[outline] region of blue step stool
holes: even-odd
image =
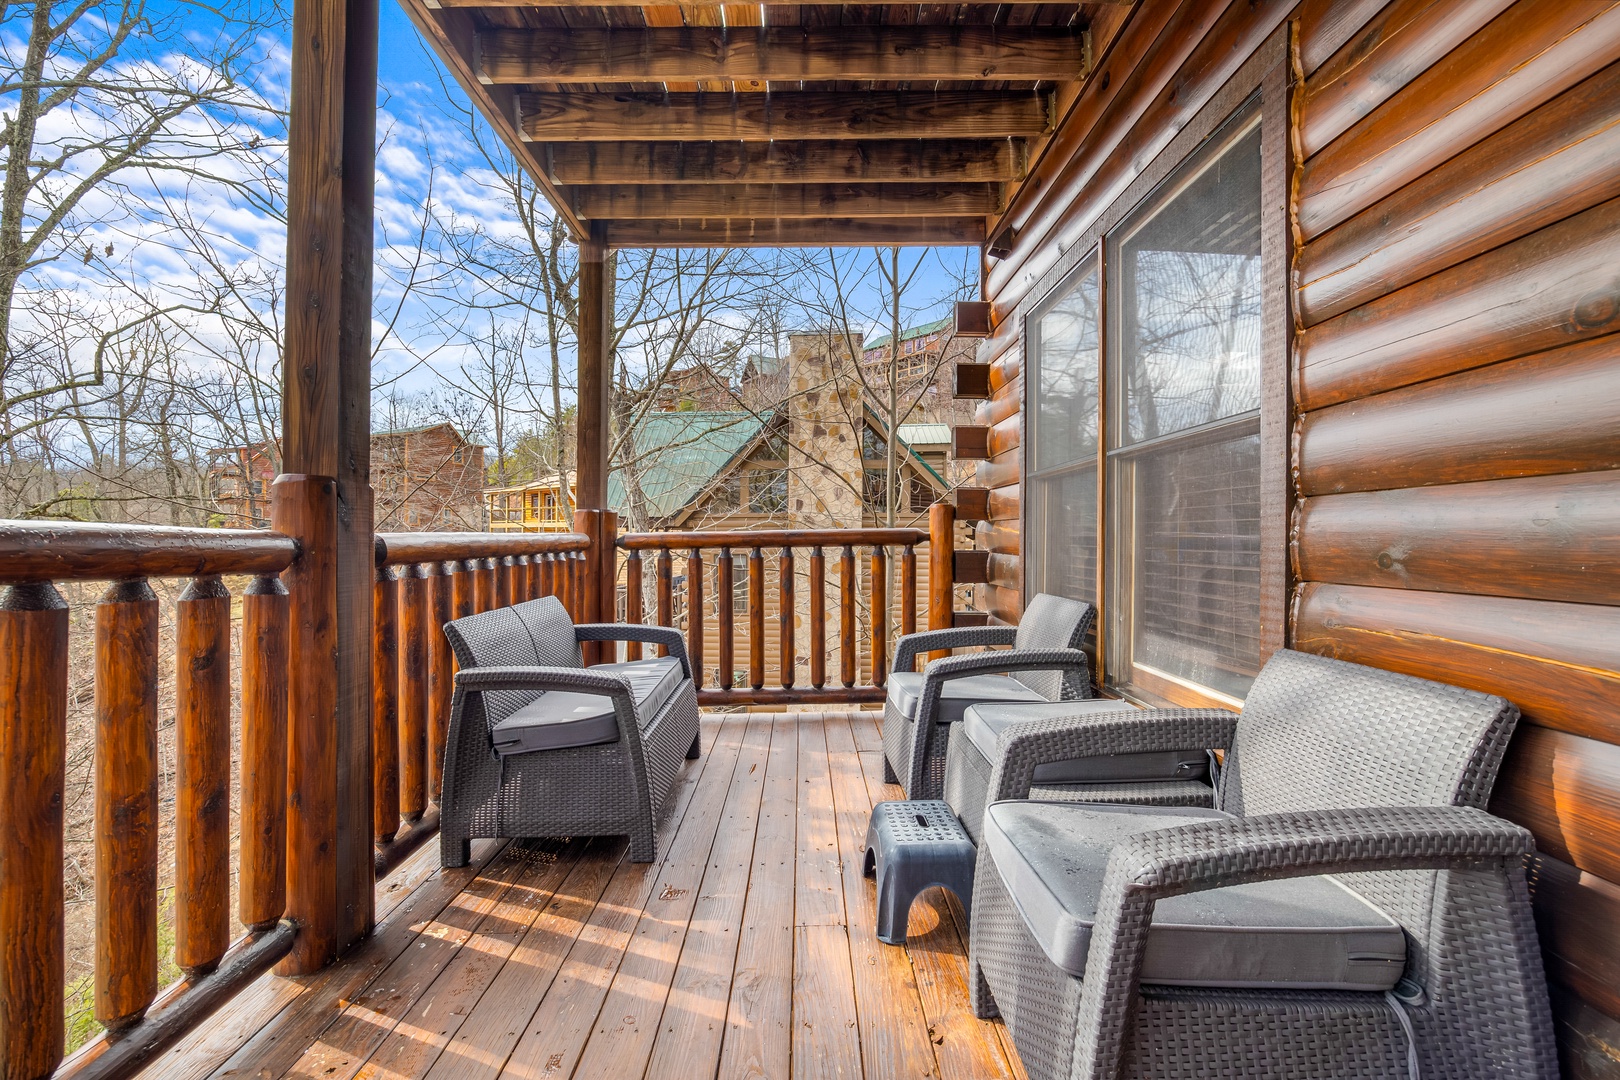
[[[956,816],[943,800],[883,801],[873,807],[868,829],[863,873],[877,877],[877,938],[887,944],[905,945],[909,908],[920,891],[935,885],[950,889],[961,902],[965,914],[970,914],[976,850]]]

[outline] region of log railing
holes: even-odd
[[[930,592],[922,599],[930,628],[950,626],[951,560],[933,555],[935,546],[948,552],[953,539],[948,506],[941,527],[924,531],[908,528],[628,533],[617,540],[623,554],[623,619],[684,628],[702,705],[853,703],[883,700],[892,636],[916,631],[918,623],[918,546],[930,546]],[[828,592],[836,596],[836,641],[828,640]],[[774,602],[776,647],[769,650],[768,618]],[[747,648],[745,665],[735,655],[739,629]],[[640,645],[630,644],[626,658],[639,658]],[[829,658],[836,652],[837,670],[829,675]],[[738,558],[746,560],[739,578]]]
[[[547,595],[557,595],[578,621],[585,621],[583,607],[589,538],[579,533],[384,533],[377,536],[373,640],[373,829],[377,845],[377,873],[383,874],[438,829],[438,801],[455,665],[442,626],[453,619]]]
[[[61,1060],[64,1043],[64,824],[68,705],[69,607],[55,583],[108,581],[94,612],[95,1017],[109,1032],[78,1052],[65,1070],[77,1076],[123,1075],[168,1044],[291,950],[296,929],[286,921],[286,771],[288,595],[277,577],[298,554],[292,539],[270,532],[44,522],[5,522],[0,525],[0,794],[4,802],[0,846],[0,1068],[7,1077],[48,1077]],[[159,827],[158,690],[162,665],[175,672],[176,774],[175,778],[174,959],[185,975],[158,998]],[[230,939],[231,634],[232,598],[222,578],[246,576],[242,596],[242,818],[238,917],[249,932],[233,945]],[[175,655],[159,655],[159,600],[149,584],[154,577],[189,580],[175,605]]]

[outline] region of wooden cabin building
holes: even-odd
[[[957,568],[977,561],[990,617],[1012,623],[1041,589],[1095,601],[1101,611],[1094,651],[1106,691],[1145,703],[1237,706],[1264,658],[1285,645],[1506,695],[1524,710],[1491,810],[1534,832],[1533,892],[1565,1076],[1620,1078],[1620,4],[1610,0],[1197,0],[939,5],[654,5],[635,0],[402,0],[407,11],[581,243],[576,532],[472,537],[374,533],[366,462],[377,0],[295,0],[284,457],[270,533],[241,536],[8,522],[0,620],[0,790],[8,801],[0,863],[0,1068],[8,1079],[50,1076],[60,1057],[59,864],[50,863],[64,696],[53,656],[67,617],[51,580],[104,578],[100,752],[118,756],[106,780],[126,823],[156,811],[143,753],[152,651],[128,646],[156,616],[140,577],[252,574],[243,631],[281,644],[244,665],[243,775],[274,777],[245,793],[241,886],[255,934],[226,954],[217,881],[181,874],[188,983],[157,1004],[149,890],[156,849],[108,829],[98,1014],[114,1032],[64,1066],[71,1075],[348,1075],[410,1061],[409,1075],[1019,1076],[1005,1031],[966,1013],[963,923],[945,906],[915,948],[877,946],[853,847],[874,797],[872,714],[709,715],[705,730],[730,780],[698,780],[667,862],[643,874],[573,846],[528,866],[487,849],[466,877],[405,855],[435,824],[436,760],[452,670],[435,623],[527,594],[558,592],[582,621],[606,616],[617,576],[658,581],[655,606],[627,618],[669,623],[676,565],[696,584],[719,553],[746,548],[749,597],[809,579],[902,565],[900,596],[873,589],[873,639],[862,654],[814,604],[805,634],[839,642],[801,685],[765,685],[764,604],[748,603],[747,683],[700,688],[706,706],[846,707],[880,699],[892,633],[952,625]],[[954,382],[978,411],[952,433],[956,458],[977,460],[977,485],[932,508],[929,529],[629,534],[620,538],[607,500],[609,385],[604,254],[614,246],[973,244],[984,252],[982,299],[958,312],[957,330],[983,339]],[[581,944],[554,957],[508,943],[461,961],[431,959],[479,934],[438,911],[492,912],[525,873],[544,878],[527,925]],[[429,984],[480,973],[490,992],[428,1020]],[[188,858],[217,869],[229,839],[202,813]],[[956,518],[975,521],[974,554],[954,550]],[[188,602],[220,604],[217,576]],[[222,1001],[232,1020],[196,1028]],[[193,750],[218,775],[217,745]],[[181,808],[208,802],[182,784]]]

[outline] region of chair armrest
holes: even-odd
[[[903,636],[897,641],[892,671],[911,672],[915,670],[915,658],[918,653],[981,646],[1009,646],[1015,644],[1017,628],[1013,626],[984,626],[980,627],[963,627],[915,633]]]
[[[987,796],[988,801],[1027,798],[1037,766],[1078,758],[1152,752],[1227,749],[1232,743],[1239,715],[1216,709],[1175,709],[1135,710],[1122,704],[1121,711],[1025,721],[1007,728],[998,738],[999,754],[992,767]]]
[[[1079,1031],[1095,1033],[1095,1040],[1082,1039],[1073,1076],[1095,1078],[1116,1076],[1156,901],[1163,898],[1232,885],[1291,877],[1387,870],[1507,870],[1515,863],[1523,865],[1535,848],[1529,831],[1472,807],[1436,807],[1359,808],[1267,815],[1243,819],[1209,821],[1129,836],[1112,849],[1102,883],[1080,1005]]]
[[[667,627],[636,624],[596,623],[575,625],[576,641],[636,641],[666,646],[670,655],[678,658],[688,679],[692,678],[692,670],[686,650],[685,640],[680,631]]]
[[[627,702],[634,701],[629,681],[622,675],[598,672],[584,668],[558,667],[485,667],[460,670],[455,674],[455,687],[470,692],[486,692],[512,690],[560,691],[592,694],[613,697],[622,695]]]

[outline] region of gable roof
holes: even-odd
[[[934,467],[927,462],[907,437],[906,430],[908,426],[927,428],[935,425],[902,425],[898,426],[897,432],[899,444],[913,461],[937,481],[941,488],[949,489],[950,484]],[[881,437],[886,435],[887,428],[881,416],[871,404],[863,402],[863,408],[868,422]]]
[[[761,433],[766,419],[744,411],[694,411],[690,412],[654,412],[643,416],[631,435],[630,455],[636,462],[638,481],[648,517],[656,520],[676,514],[703,493],[715,479],[739,459]],[[621,469],[610,472],[607,497],[609,506],[622,514],[627,511],[628,495]]]
[[[948,328],[953,322],[951,315],[926,324],[903,328],[900,335],[902,342],[926,336]],[[869,351],[888,346],[891,334],[884,334],[863,343],[862,351]]]
[[[914,448],[920,446],[949,445],[951,441],[951,429],[948,424],[942,423],[924,422],[926,423],[901,423],[896,430],[902,442]]]

